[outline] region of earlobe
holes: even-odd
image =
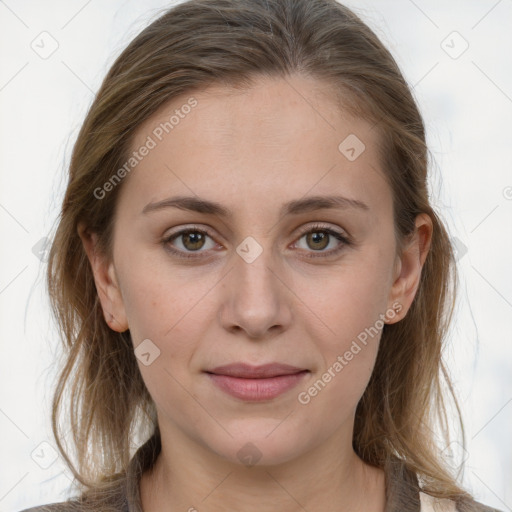
[[[97,234],[89,231],[83,224],[79,224],[78,229],[78,233],[82,241],[83,246],[91,266],[98,295],[102,308],[105,320],[111,329],[117,332],[124,332],[129,328],[128,325],[123,301],[113,261],[108,261],[105,256],[99,251]]]
[[[415,224],[415,230],[395,265],[394,281],[391,290],[389,298],[389,304],[399,303],[401,306],[401,310],[392,320],[386,323],[395,323],[405,317],[413,301],[418,289],[420,281],[422,269],[431,246],[432,232],[432,222],[430,218],[427,214],[421,214],[417,216]]]
[[[113,262],[109,262],[107,270],[108,280],[105,284],[105,294],[107,295],[110,306],[107,311],[105,306],[102,303],[105,320],[111,329],[117,332],[123,332],[129,329],[122,296],[115,270]]]

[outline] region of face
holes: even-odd
[[[242,463],[245,455],[261,458],[260,464],[276,464],[300,456],[336,435],[351,440],[354,412],[371,376],[384,323],[393,323],[403,317],[413,297],[418,276],[414,265],[403,266],[396,260],[391,191],[383,176],[378,150],[378,133],[365,121],[339,110],[327,85],[309,78],[294,76],[286,80],[262,78],[243,93],[219,85],[174,99],[138,129],[131,149],[145,155],[123,180],[116,210],[112,260],[95,263],[95,277],[106,319],[111,327],[120,331],[129,328],[143,379],[157,407],[161,429],[233,462]],[[246,374],[214,369],[237,362],[254,367],[276,363],[294,368],[270,367],[267,374]],[[171,204],[178,196],[190,200]],[[391,308],[399,303],[396,315]]]

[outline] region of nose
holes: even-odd
[[[243,331],[248,338],[255,340],[267,339],[287,329],[291,323],[292,317],[292,306],[290,302],[293,295],[287,287],[283,268],[276,259],[272,260],[272,249],[266,248],[253,261],[244,258],[238,254],[234,255],[234,266],[225,279],[223,285],[223,293],[219,315],[220,322],[223,328],[233,333]]]

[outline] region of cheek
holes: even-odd
[[[381,261],[365,262],[361,256],[360,261],[351,265],[347,264],[336,272],[322,280],[322,286],[311,288],[307,292],[307,283],[305,283],[304,292],[308,293],[308,301],[311,308],[323,322],[335,341],[336,349],[343,349],[344,344],[357,337],[361,333],[375,325],[381,314],[385,314],[387,306],[389,287],[388,271],[386,265]]]
[[[302,402],[316,401],[318,407],[339,407],[343,404],[345,410],[355,407],[366,387],[374,367],[387,309],[387,298],[389,290],[386,261],[375,257],[372,263],[361,258],[359,262],[339,272],[336,279],[328,279],[324,281],[321,293],[309,293],[309,303],[321,319],[321,327],[308,333],[316,341],[316,348],[321,355],[321,364],[306,388],[301,389],[306,393]]]
[[[376,306],[374,298],[367,294],[359,293],[359,295],[350,294],[326,311],[325,318],[334,334],[321,336],[317,334],[316,349],[321,356],[321,362],[309,380],[299,391],[297,399],[300,404],[310,408],[309,413],[316,417],[331,417],[335,424],[347,420],[347,415],[354,411],[370,379],[374,366],[384,323]]]
[[[135,344],[146,338],[154,339],[166,344],[169,339],[179,338],[178,334],[187,324],[187,329],[198,325],[198,321],[204,314],[204,309],[209,289],[215,284],[214,276],[205,273],[201,276],[193,276],[190,269],[181,270],[172,265],[160,254],[156,253],[149,258],[138,257],[144,255],[126,253],[124,260],[120,262],[120,280],[122,284],[122,290],[123,302],[133,340]]]
[[[205,329],[204,323],[207,318],[208,299],[207,292],[211,286],[208,282],[185,279],[176,272],[170,273],[168,269],[146,263],[126,265],[123,275],[123,299],[132,341],[137,355],[137,347],[144,343],[150,354],[150,363],[146,365],[142,357],[138,357],[138,364],[142,377],[149,392],[156,404],[169,415],[192,406],[190,396],[186,390],[188,385],[190,362],[197,348],[197,343]]]

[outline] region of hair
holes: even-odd
[[[450,434],[447,398],[452,399],[464,446],[464,430],[461,415],[442,354],[454,308],[458,280],[454,252],[446,229],[430,203],[427,179],[429,161],[423,121],[411,91],[392,55],[368,26],[357,15],[334,0],[190,0],[174,6],[145,28],[121,53],[108,72],[85,118],[72,152],[67,189],[49,255],[47,278],[51,305],[63,337],[65,357],[52,402],[52,429],[58,447],[84,495],[105,496],[113,481],[126,471],[136,438],[144,432],[159,434],[155,407],[139,371],[129,332],[119,333],[110,329],[105,321],[94,282],[92,271],[77,229],[81,222],[98,236],[99,249],[110,258],[116,203],[122,182],[109,192],[108,199],[98,200],[95,194],[126,161],[136,128],[174,97],[216,84],[243,89],[251,86],[258,77],[285,78],[295,73],[330,85],[334,95],[353,113],[372,122],[381,139],[381,166],[392,191],[397,255],[415,229],[416,215],[427,213],[433,222],[432,243],[423,267],[417,292],[407,315],[397,323],[384,325],[373,373],[356,410],[353,440],[354,451],[368,464],[384,469],[391,458],[396,456],[419,477],[424,493],[469,504],[471,496],[457,484],[457,477],[443,458],[436,428],[447,445]],[[64,404],[77,464],[73,463],[63,441],[65,436],[59,420]]]

